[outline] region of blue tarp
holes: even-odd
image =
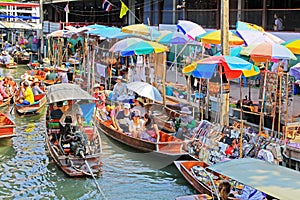
[[[89,124],[92,118],[94,111],[94,109],[96,105],[95,103],[90,103],[88,104],[81,104],[80,106],[82,110],[83,114],[83,116],[86,122]]]

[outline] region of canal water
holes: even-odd
[[[7,107],[2,110],[15,121],[17,136],[9,140],[0,141],[0,199],[107,199],[130,199],[134,200],[141,199],[174,199],[179,196],[187,195],[196,193],[196,191],[189,185],[178,171],[171,161],[160,159],[151,154],[144,154],[136,152],[109,139],[101,133],[103,148],[103,170],[100,176],[96,178],[102,192],[97,191],[93,178],[71,178],[67,176],[61,171],[57,167],[47,152],[44,136],[46,132],[45,121],[45,109],[40,115],[26,117],[17,115],[11,107]],[[10,74],[17,78],[25,72],[26,68],[19,67],[18,69],[0,71],[2,75]]]

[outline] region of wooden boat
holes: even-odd
[[[4,107],[8,105],[10,105],[11,99],[15,96],[13,95],[9,96],[9,97],[2,100],[0,100],[0,108]]]
[[[11,62],[13,63],[1,63],[0,65],[1,67],[10,69],[17,68],[17,63],[15,62]]]
[[[159,156],[164,157],[172,158],[175,160],[182,156],[189,154],[183,150],[184,144],[185,145],[184,141],[177,138],[162,131],[156,130],[157,135],[157,142],[149,141],[134,137],[128,134],[116,130],[111,127],[111,121],[106,121],[102,120],[100,116],[96,116],[97,124],[99,128],[104,134],[113,139],[121,143],[143,152],[152,152]]]
[[[39,79],[37,80],[42,81],[46,79],[46,72],[41,70],[37,70],[35,69],[33,70],[28,70],[27,73],[28,75],[33,76],[33,77]]]
[[[209,195],[205,194],[198,194],[196,195],[191,195],[178,197],[177,196],[175,200],[210,200],[214,199]]]
[[[17,113],[20,114],[24,115],[29,114],[39,114],[43,108],[46,104],[47,103],[46,94],[39,94],[34,96],[35,101],[34,103],[29,105],[25,105],[19,104],[15,102],[14,107]]]
[[[5,113],[0,112],[0,139],[5,138],[9,138],[15,136],[16,134],[15,130],[16,126],[14,122],[4,114]]]
[[[203,191],[205,194],[217,196],[216,189],[214,189],[213,185],[218,186],[219,181],[224,180],[229,180],[235,188],[232,190],[238,190],[244,187],[245,185],[255,189],[266,194],[268,199],[279,199],[292,200],[300,195],[300,188],[296,187],[291,187],[298,184],[298,181],[300,177],[300,173],[294,170],[274,164],[269,163],[262,160],[251,158],[244,158],[242,159],[234,159],[229,161],[223,162],[208,166],[204,163],[200,161],[176,161],[174,162],[176,166],[190,184],[199,192]],[[207,174],[208,178],[203,176],[203,174]],[[201,173],[201,171],[205,171],[205,173]],[[287,183],[290,187],[287,187]]]
[[[207,194],[211,195],[211,188],[206,184],[196,177],[192,170],[193,168],[197,168],[200,167],[204,169],[209,166],[207,163],[200,161],[174,161],[174,163],[180,172],[189,183],[200,193]]]
[[[14,61],[15,59],[17,64],[25,65],[29,64],[30,60],[29,56],[15,56]]]
[[[66,124],[64,128],[60,125],[59,119],[51,119],[51,112],[53,109],[53,104],[59,102],[66,100],[69,102],[75,100],[90,100],[94,99],[87,92],[82,90],[79,86],[70,84],[57,84],[48,87],[48,102],[46,122],[47,129],[46,140],[47,147],[53,160],[62,171],[71,177],[90,176],[98,175],[101,171],[102,167],[101,157],[102,153],[102,147],[100,135],[96,127],[89,123],[83,122],[81,127],[68,125]],[[75,127],[77,130],[73,131]]]

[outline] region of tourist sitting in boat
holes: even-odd
[[[7,76],[8,80],[8,85],[9,85],[11,89],[11,93],[13,94],[18,88],[18,86],[16,82],[14,80],[13,76]]]
[[[224,180],[220,182],[218,188],[219,195],[221,200],[231,200],[235,199],[233,194],[231,192],[231,184],[226,180]]]
[[[155,142],[156,142],[157,136],[156,132],[154,128],[154,124],[153,124],[151,119],[148,113],[147,112],[144,116],[144,123],[142,129],[143,130],[140,137],[141,139],[150,141]]]
[[[30,103],[28,104],[33,104],[34,102],[34,95],[30,86],[29,85],[28,81],[25,81],[21,84],[20,89],[22,97],[23,98],[19,99],[19,102],[22,104],[27,105],[25,104],[24,103],[24,99],[26,104],[26,101]]]
[[[113,99],[114,101],[118,99],[118,98],[122,96],[126,96],[127,95],[127,91],[126,84],[124,83],[122,83],[122,78],[123,80],[122,76],[118,76],[112,92],[113,93],[112,97],[112,101]]]
[[[93,88],[93,97],[97,99],[96,104],[97,109],[104,110],[105,108],[106,100],[106,96],[103,90],[105,88],[99,84],[95,84]]]
[[[57,73],[55,72],[54,68],[50,68],[49,73],[46,74],[46,80],[56,80],[58,77]]]
[[[132,113],[132,120],[130,122],[129,127],[129,131],[132,135],[132,136],[136,138],[140,138],[141,134],[143,130],[143,128],[144,120],[140,118],[140,112],[138,110],[134,110]]]
[[[82,120],[83,112],[79,104],[75,102],[68,102],[67,106],[66,111],[63,115],[60,120],[61,125],[64,127],[66,123],[65,122],[66,117],[70,116],[72,120],[71,126],[77,126],[77,125],[81,126],[82,124]]]
[[[146,109],[144,107],[144,100],[140,97],[136,98],[138,99],[133,100],[134,104],[133,110],[134,109],[139,110],[141,114],[141,116],[144,116],[146,112]]]
[[[33,81],[32,86],[32,90],[35,97],[35,95],[44,94],[44,92],[40,87],[40,82],[36,77]]]
[[[60,119],[63,115],[64,114],[60,108],[59,107],[58,103],[54,103],[53,105],[53,109],[50,114],[50,118],[53,119]]]
[[[130,105],[129,103],[125,103],[123,107],[123,110],[121,110],[117,113],[116,117],[116,121],[117,129],[118,130],[122,132],[129,132],[129,126],[131,119]]]
[[[191,114],[192,113],[189,109],[188,107],[183,107],[180,112],[181,113],[180,117],[176,119],[176,122],[175,127],[179,127],[175,129],[178,129],[175,135],[178,138],[183,140],[186,137],[191,137],[193,130],[197,126],[196,122],[194,118]]]

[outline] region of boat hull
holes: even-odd
[[[15,63],[5,63],[7,64],[4,63],[0,64],[1,67],[10,69],[17,68],[17,63],[13,62]]]
[[[17,113],[22,115],[31,114],[39,114],[43,108],[46,104],[47,103],[46,94],[39,94],[41,95],[36,95],[35,98],[37,100],[34,104],[28,105],[23,105],[15,103],[14,106]]]
[[[170,157],[174,158],[174,160],[178,159],[179,157],[187,155],[187,151],[182,150],[184,143],[182,140],[177,139],[176,138],[174,142],[174,137],[160,131],[159,134],[160,134],[158,142],[153,142],[133,137],[124,133],[111,128],[109,123],[105,121],[102,121],[98,116],[96,117],[98,124],[98,126],[101,131],[102,132],[109,137],[117,141],[134,149],[144,152],[152,152],[163,157]]]
[[[15,129],[16,127],[15,123],[9,118],[4,114],[0,112],[0,139],[5,138],[10,138],[16,135]]]

